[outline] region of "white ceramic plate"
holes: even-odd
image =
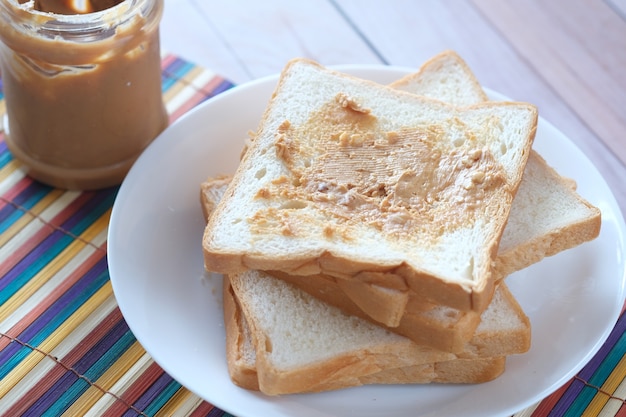
[[[540,119],[534,147],[563,175],[574,178],[578,183],[580,193],[603,210],[602,230],[599,239],[545,260],[508,278],[508,284],[531,319],[533,332],[532,348],[527,354],[509,357],[506,372],[494,382],[477,385],[369,386],[318,394],[292,395],[273,398],[238,388],[231,383],[226,368],[221,296],[221,276],[204,273],[201,246],[204,223],[199,202],[199,184],[209,176],[234,172],[247,131],[255,129],[278,78],[270,77],[237,87],[200,105],[166,130],[141,156],[123,183],[113,209],[110,226],[108,255],[111,280],[122,313],[139,341],[158,364],[188,389],[217,406],[239,417],[266,416],[318,417],[323,416],[481,416],[509,415],[540,400],[558,388],[584,366],[607,338],[619,314],[624,298],[624,221],[613,195],[595,167],[567,138],[545,120]],[[388,83],[406,74],[409,69],[377,66],[352,66],[339,69],[380,82]]]

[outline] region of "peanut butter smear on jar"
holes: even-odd
[[[124,0],[34,0],[34,9],[39,11],[66,15],[77,14],[82,14],[98,12],[112,7],[122,2]],[[21,4],[26,3],[26,0],[20,0]]]
[[[120,184],[137,157],[167,127],[168,119],[161,93],[160,47],[158,25],[162,14],[163,0],[87,1],[64,1],[42,0],[19,3],[15,0],[0,0],[0,66],[7,109],[4,120],[5,140],[13,156],[25,165],[31,177],[53,186],[70,189],[96,189]],[[94,11],[81,14],[79,7]]]

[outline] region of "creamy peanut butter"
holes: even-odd
[[[493,189],[507,185],[503,169],[488,150],[476,138],[480,133],[462,129],[463,141],[442,140],[442,136],[447,134],[442,126],[434,125],[409,127],[393,131],[384,131],[374,113],[340,94],[333,102],[325,104],[301,126],[293,126],[286,120],[277,131],[275,145],[277,154],[291,173],[293,181],[274,181],[257,198],[279,197],[299,202],[299,208],[311,206],[336,220],[332,223],[341,230],[333,230],[330,225],[324,228],[324,236],[349,238],[350,224],[366,223],[388,234],[401,235],[410,234],[425,239],[435,239],[447,231],[471,225],[480,204],[489,202],[494,196]],[[289,230],[289,234],[297,234],[297,213],[288,213],[275,208],[258,212],[255,220],[263,218],[261,228],[272,227]],[[454,119],[455,125],[462,122]]]
[[[94,12],[81,13],[73,1],[32,0],[19,5],[16,0],[0,0],[0,41],[1,65],[7,112],[5,119],[6,142],[13,155],[27,166],[31,176],[46,183],[63,188],[93,189],[119,184],[141,152],[168,125],[168,117],[163,103],[161,91],[160,52],[158,25],[162,12],[162,0],[113,1],[97,0],[81,2]]]

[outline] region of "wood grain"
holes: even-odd
[[[189,0],[166,0],[164,11],[160,26],[161,38],[161,46],[164,51],[171,52],[198,65],[213,71],[232,80],[246,80],[250,77],[232,52],[220,37],[204,14],[197,7],[195,3]]]
[[[529,0],[522,2],[503,2],[495,0],[474,0],[474,3],[499,31],[501,37],[510,42],[527,63],[534,69],[583,121],[618,157],[622,162],[626,164],[626,147],[623,142],[626,129],[626,40],[626,22],[604,2],[584,0],[550,1]]]
[[[609,7],[613,8],[613,10],[625,20],[626,20],[626,0],[605,0],[605,1]]]
[[[216,31],[251,79],[277,73],[283,68],[288,60],[297,57],[305,57],[313,59],[325,65],[352,63],[380,63],[379,59],[359,35],[354,31],[331,3],[327,1],[310,1],[269,0],[261,2],[253,2],[242,0],[223,2],[208,2],[193,0],[208,22]],[[233,80],[240,83],[241,78]]]
[[[408,2],[400,0],[391,0],[386,3],[389,7],[381,8],[376,0],[337,0],[338,4],[353,21],[356,27],[367,37],[378,52],[390,64],[408,66],[417,68],[428,58],[446,49],[454,49],[465,59],[483,85],[499,91],[508,96],[516,99],[529,101],[532,97],[528,91],[541,90],[546,87],[519,57],[514,50],[468,1],[434,1]]]

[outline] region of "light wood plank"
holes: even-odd
[[[430,0],[411,2],[400,0],[388,0],[382,8],[378,0],[337,0],[338,5],[350,17],[361,32],[368,38],[375,49],[391,64],[413,67],[418,67],[428,58],[446,49],[453,49],[459,52],[480,77],[481,83],[515,97],[529,88],[523,84],[528,78],[522,78],[528,71],[509,64],[516,59],[515,52],[505,44],[469,2],[465,0],[444,1]],[[510,78],[517,78],[523,85],[509,83]]]
[[[626,145],[623,138],[626,127],[626,74],[623,69],[626,65],[626,22],[603,2],[586,0],[551,1],[529,0],[522,2],[504,2],[496,0],[474,0],[477,7],[535,70],[618,157],[622,162],[626,164]]]
[[[362,63],[366,64],[379,63],[379,59],[359,35],[346,22],[329,1],[307,0],[295,2],[287,0],[269,0],[257,2],[243,0],[217,1],[192,0],[208,22],[246,70],[250,78],[256,78],[279,72],[289,59],[297,57],[308,57],[325,65]]]
[[[618,14],[625,20],[626,20],[626,0],[605,0],[606,3]]]
[[[549,86],[518,56],[516,52],[468,1],[447,1],[429,0],[418,2],[408,2],[400,0],[388,0],[385,8],[378,7],[379,3],[375,0],[337,0],[339,4],[380,53],[389,63],[417,68],[430,57],[446,49],[452,49],[458,52],[467,62],[483,85],[516,100],[529,101],[541,106],[545,110],[544,116],[556,121],[560,116],[562,104],[559,98],[549,91]]]
[[[170,52],[198,65],[212,70],[216,73],[232,80],[244,80],[250,78],[243,65],[239,62],[234,54],[217,34],[210,24],[190,0],[166,0],[163,15],[160,26],[161,46],[164,51]]]

